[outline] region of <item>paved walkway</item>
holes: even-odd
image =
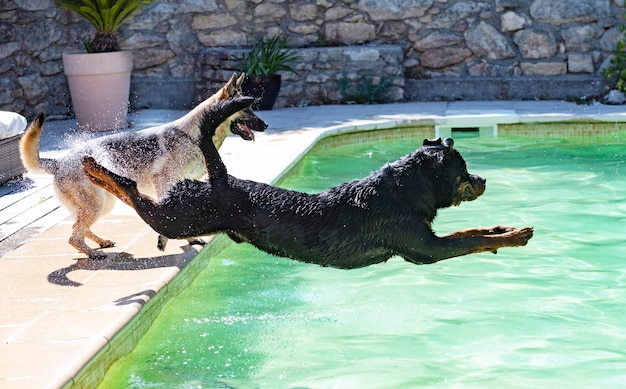
[[[50,177],[28,175],[22,179],[0,187],[0,388],[55,388],[64,386],[93,387],[113,358],[128,352],[159,309],[157,294],[176,293],[195,273],[186,270],[183,277],[173,278],[196,261],[191,261],[201,248],[197,246],[187,246],[185,241],[171,241],[165,254],[155,248],[157,235],[140,220],[129,207],[119,203],[113,212],[93,226],[96,233],[117,242],[117,246],[106,250],[108,258],[98,261],[87,260],[67,243],[72,223],[53,196]],[[443,102],[361,106],[328,106],[280,109],[257,113],[271,126],[265,133],[257,134],[256,142],[244,142],[232,135],[219,150],[230,172],[237,177],[271,182],[284,171],[323,134],[361,129],[385,128],[411,124],[446,124],[455,125],[560,121],[593,121],[626,122],[626,107],[598,105],[581,106],[570,103],[542,101],[538,102]],[[77,131],[75,121],[48,121],[45,126],[42,142],[43,155],[52,157],[62,154],[67,145],[86,135]],[[182,117],[183,111],[147,110],[131,116],[136,130]],[[144,323],[140,319],[128,324],[141,310]]]

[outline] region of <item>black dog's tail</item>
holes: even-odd
[[[224,178],[227,174],[227,170],[214,144],[211,140],[218,126],[229,117],[238,112],[251,106],[255,99],[251,97],[245,97],[241,96],[219,102],[210,109],[206,111],[200,121],[200,148],[203,154],[206,168],[211,179]],[[237,125],[235,118],[234,125]]]

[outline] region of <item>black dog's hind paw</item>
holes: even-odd
[[[160,251],[164,251],[168,241],[168,238],[163,235],[159,235],[158,238],[157,243],[157,247]]]
[[[157,247],[160,251],[164,251],[166,246],[169,239],[163,235],[159,235],[157,243]],[[204,239],[200,237],[195,237],[197,238],[193,238],[187,239],[189,245],[198,245],[205,246],[208,242]]]
[[[198,237],[189,239],[188,240],[189,245],[199,245],[204,246],[208,243],[205,239]]]

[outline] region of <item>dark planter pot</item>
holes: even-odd
[[[248,76],[247,75],[242,85],[242,91],[244,95],[258,98],[256,103],[251,107],[256,110],[271,110],[273,107],[279,92],[281,84],[281,75],[277,74],[270,75]]]

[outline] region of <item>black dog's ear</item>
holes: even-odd
[[[426,139],[423,142],[423,146],[442,146],[450,150],[452,149],[454,144],[454,140],[451,138],[446,138],[446,139],[442,141],[441,138],[437,138],[432,140]]]
[[[432,140],[428,139],[424,139],[423,144],[423,146],[437,146],[442,145],[441,138],[438,137],[438,138]]]
[[[256,101],[256,98],[247,96],[237,96],[237,97],[224,101],[223,105],[223,109],[228,113],[227,117],[239,111],[249,107]]]
[[[243,96],[239,96],[231,99],[225,100],[215,105],[211,112],[208,116],[211,121],[218,124],[222,122],[227,118],[237,112],[250,107],[254,102],[256,98]]]
[[[203,136],[213,136],[217,127],[229,117],[237,112],[247,108],[251,106],[256,99],[252,97],[245,97],[241,96],[219,102],[209,109],[205,111],[200,121],[200,131]]]

